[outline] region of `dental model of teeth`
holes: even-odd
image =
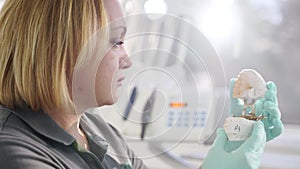
[[[239,73],[237,81],[235,83],[233,90],[233,97],[236,98],[245,98],[258,99],[262,97],[264,97],[264,95],[267,89],[266,87],[266,83],[265,81],[259,73],[254,70],[250,69],[244,69]]]
[[[267,90],[265,81],[259,73],[254,70],[250,69],[245,69],[240,72],[234,85],[232,94],[233,98],[242,99],[244,102],[244,108],[241,117],[229,117],[225,120],[224,127],[226,133],[230,141],[236,141],[245,140],[250,134],[252,130],[252,127],[255,122],[264,118],[265,117],[261,115],[256,117],[255,108],[255,101],[263,97],[264,97],[265,93]]]

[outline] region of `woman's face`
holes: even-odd
[[[122,10],[118,0],[105,0],[104,2],[110,18],[110,35],[109,39],[111,48],[108,51],[101,62],[97,71],[96,78],[96,85],[95,89],[98,106],[114,104],[118,98],[118,89],[122,84],[124,78],[123,70],[129,68],[132,64],[132,63],[125,50],[123,45],[124,41],[124,37],[126,32],[126,24]]]

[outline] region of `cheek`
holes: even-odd
[[[117,94],[116,95],[117,81],[117,75],[119,68],[119,61],[118,57],[115,57],[114,53],[110,52],[103,58],[103,59],[98,68],[96,76],[95,90],[98,104],[101,105],[109,104],[113,104],[114,100],[116,100]]]
[[[106,55],[103,60],[100,64],[97,72],[96,81],[103,85],[101,85],[102,87],[105,83],[107,85],[113,82],[115,78],[115,75],[118,70],[118,60],[113,57],[110,55]]]
[[[108,78],[110,82],[116,81],[116,76],[119,69],[119,60],[117,56],[116,56],[114,52],[110,52],[108,56],[105,61],[104,61],[102,66],[105,68],[104,73],[107,77],[107,80]]]

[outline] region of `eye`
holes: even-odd
[[[119,47],[123,45],[124,43],[124,41],[120,41],[113,43],[114,48],[115,47]]]

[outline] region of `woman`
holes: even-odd
[[[130,150],[116,129],[104,122],[100,116],[94,113],[84,112],[87,108],[106,105],[114,104],[117,99],[117,91],[124,78],[122,71],[131,66],[131,62],[122,45],[126,31],[126,24],[123,18],[123,14],[118,0],[7,0],[0,11],[0,46],[1,50],[0,59],[0,113],[0,168],[11,169],[27,169],[38,168],[47,169],[124,168],[146,168],[142,161],[135,157],[134,153]],[[264,145],[265,134],[261,123],[253,132],[252,142],[256,141],[257,146]],[[210,168],[212,159],[217,157],[212,152],[210,157],[206,161],[204,168]],[[225,136],[215,142],[222,144],[226,142]],[[254,157],[260,157],[260,153],[247,153]],[[238,156],[226,155],[238,162]],[[223,160],[227,160],[224,156],[217,158]],[[261,139],[254,139],[262,135]],[[251,141],[248,146],[252,146]]]
[[[1,67],[0,102],[2,106],[0,111],[1,121],[0,148],[2,152],[0,156],[0,168],[41,168],[45,169],[50,168],[125,168],[129,166],[136,168],[146,168],[140,160],[136,158],[115,129],[105,123],[98,116],[91,113],[87,115],[77,111],[79,106],[74,105],[74,98],[72,94],[73,77],[76,64],[84,56],[79,52],[93,35],[110,21],[118,20],[123,15],[118,1],[106,0],[105,4],[100,0],[60,0],[30,1],[10,0],[5,2],[1,12],[0,22],[1,38]],[[114,43],[103,58],[96,73],[95,89],[97,106],[112,104],[116,101],[117,90],[123,78],[122,71],[131,66],[131,62],[122,46],[127,25],[124,26],[112,31]],[[99,135],[111,135],[105,140]],[[111,8],[107,16],[104,8]],[[83,104],[84,108],[88,105]],[[79,91],[83,92],[84,88]],[[101,126],[101,130],[97,127]],[[113,147],[111,151],[109,147]],[[115,139],[115,141],[108,140]]]

